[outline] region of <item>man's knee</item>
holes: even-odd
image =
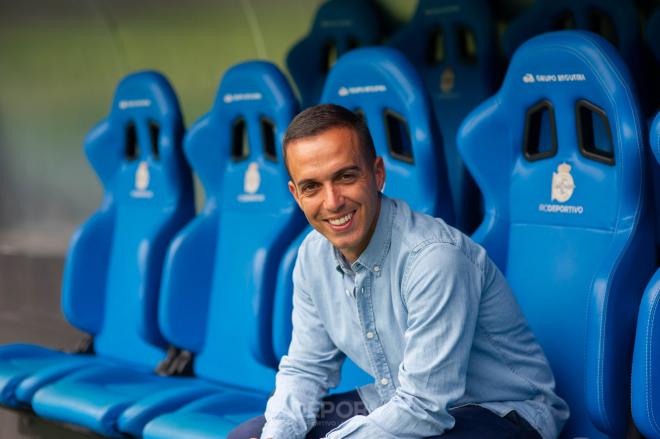
[[[241,424],[231,431],[227,437],[227,439],[244,439],[259,438],[260,436],[266,421],[264,416],[259,416],[246,421]]]

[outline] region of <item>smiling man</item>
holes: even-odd
[[[288,354],[281,361],[275,388],[264,415],[242,424],[229,435],[229,439],[376,438],[556,438],[568,416],[568,406],[554,393],[554,379],[544,355],[531,332],[502,274],[487,256],[484,249],[439,219],[413,212],[404,201],[390,199],[381,194],[386,174],[382,158],[377,157],[370,134],[363,120],[343,107],[327,104],[306,109],[291,122],[284,139],[284,155],[291,178],[289,190],[315,230],[302,242],[294,272],[293,334]],[[327,396],[328,390],[338,385],[340,367],[346,355],[375,378],[373,383],[352,392]]]

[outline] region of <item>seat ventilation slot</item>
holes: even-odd
[[[262,140],[264,148],[264,154],[266,158],[273,161],[277,161],[276,140],[275,125],[272,121],[265,117],[261,117],[260,121]]]
[[[475,64],[477,61],[477,45],[476,36],[473,30],[464,25],[457,26],[457,37],[460,59],[467,64]]]
[[[140,155],[140,147],[138,141],[137,129],[135,123],[131,122],[125,127],[125,155],[126,159],[130,161],[138,159]]]
[[[529,161],[533,161],[551,157],[555,155],[557,151],[557,141],[556,126],[553,106],[550,101],[544,100],[531,107],[526,114],[524,132],[524,139],[523,150],[525,158]]]
[[[592,9],[589,14],[589,30],[590,30],[604,37],[611,43],[616,46],[618,45],[618,39],[615,26],[610,16],[599,9]]]
[[[149,132],[153,157],[156,161],[160,159],[159,143],[160,131],[160,127],[155,121],[149,121]]]
[[[232,159],[237,161],[245,159],[249,156],[249,147],[246,121],[242,118],[237,118],[232,125]]]
[[[609,122],[606,114],[603,110],[591,103],[585,100],[579,100],[576,105],[576,121],[579,147],[582,154],[586,157],[607,164],[614,165],[615,161],[613,140]]]
[[[388,146],[391,156],[395,159],[405,162],[410,163],[414,162],[412,147],[412,142],[408,126],[403,117],[390,110],[386,110],[384,113],[384,121],[386,130]]]
[[[321,65],[321,71],[323,74],[327,74],[336,62],[338,58],[338,50],[335,41],[329,40],[324,44],[322,48]]]
[[[429,65],[437,65],[443,63],[445,59],[445,49],[444,36],[443,29],[438,27],[429,33],[427,41],[426,50],[426,60]]]

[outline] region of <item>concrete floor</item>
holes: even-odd
[[[33,343],[58,349],[72,350],[84,335],[68,324],[63,317],[60,310],[60,286],[64,256],[42,255],[23,255],[0,252],[0,345],[11,343]],[[100,438],[101,436],[82,431],[76,431],[71,428],[44,420],[27,411],[22,412],[14,411],[0,407],[0,439],[67,439]]]

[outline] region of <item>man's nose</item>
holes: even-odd
[[[345,201],[341,190],[332,184],[328,184],[325,188],[325,207],[330,211],[339,211],[343,206]]]

